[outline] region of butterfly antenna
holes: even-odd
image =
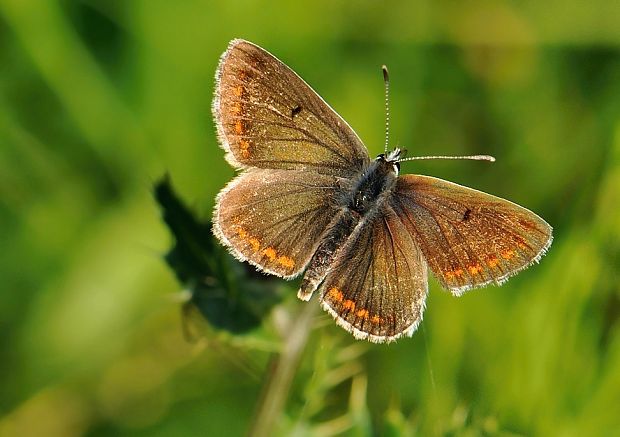
[[[440,159],[461,160],[479,160],[484,161],[495,162],[495,157],[488,155],[468,155],[466,156],[428,156],[410,157],[406,158],[398,159],[398,163],[399,162],[418,160]]]
[[[382,65],[382,69],[385,88],[385,139],[384,152],[387,154],[389,142],[390,113],[389,108],[389,73],[386,65]],[[411,157],[398,159],[398,162],[417,160],[438,159],[456,159],[479,160],[494,162],[495,158],[489,155],[470,155],[466,156],[433,156]]]
[[[388,66],[382,65],[382,69],[384,81],[385,93],[385,141],[384,152],[387,154],[389,139],[389,124],[390,120],[389,101],[389,75],[387,67]]]

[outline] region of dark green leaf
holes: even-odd
[[[207,320],[214,327],[236,333],[244,333],[258,326],[273,306],[280,301],[281,295],[277,293],[274,281],[254,271],[246,264],[239,263],[217,242],[211,231],[211,222],[202,222],[186,207],[173,190],[169,177],[165,176],[154,187],[155,197],[163,212],[163,218],[176,242],[164,258],[178,279],[192,293],[188,305],[194,306]]]

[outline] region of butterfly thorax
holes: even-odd
[[[398,175],[399,165],[397,161],[400,151],[397,149],[387,155],[381,154],[373,161],[367,167],[354,182],[344,197],[346,207],[357,214],[364,215],[372,209],[377,207],[381,202],[382,195],[389,192],[395,184]]]
[[[337,254],[359,225],[368,220],[378,212],[395,185],[398,174],[399,166],[397,161],[400,151],[397,149],[387,155],[381,154],[373,161],[355,178],[350,183],[343,183],[342,190],[338,202],[341,208],[337,215],[321,238],[321,241],[308,266],[298,294],[301,299],[305,300],[309,299],[313,292],[324,279],[328,268],[335,258]]]

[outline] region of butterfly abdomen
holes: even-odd
[[[349,210],[343,209],[326,231],[307,268],[298,293],[298,297],[303,300],[308,300],[323,280],[339,249],[350,236],[353,231],[360,221],[359,215],[351,213]]]

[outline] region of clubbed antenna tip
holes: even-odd
[[[387,153],[389,140],[389,124],[390,120],[389,103],[389,75],[387,67],[388,66],[382,65],[382,71],[384,80],[385,92],[385,139],[384,152]]]

